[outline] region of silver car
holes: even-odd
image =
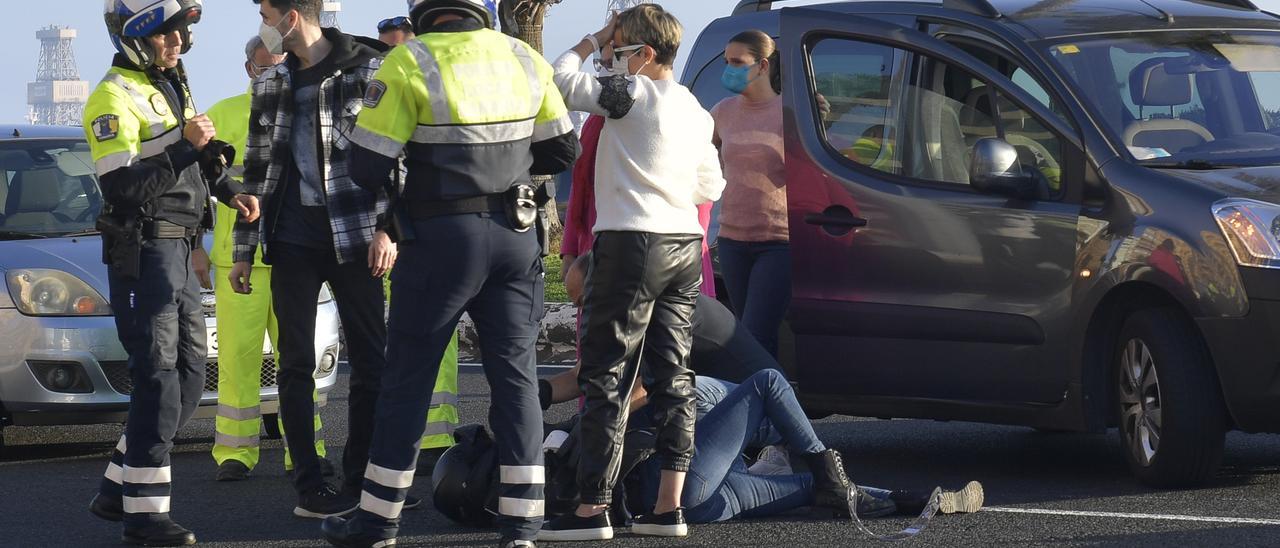
[[[3,426],[88,424],[124,422],[132,389],[125,351],[119,341],[108,301],[107,271],[102,259],[102,245],[93,224],[103,202],[86,141],[80,128],[0,125],[0,276],[4,284],[0,291],[0,451],[3,447]],[[316,327],[316,386],[322,396],[335,385],[339,345],[339,321],[336,307],[327,289],[320,294]],[[217,398],[217,334],[212,290],[201,295],[209,338],[205,391],[196,417],[213,417]],[[278,411],[275,355],[269,342],[264,346],[261,374],[262,412],[269,415]],[[269,435],[279,436],[274,416],[263,417]]]

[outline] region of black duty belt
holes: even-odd
[[[143,221],[142,228],[142,236],[146,239],[184,239],[192,237],[196,234],[196,230],[174,223],[158,219]]]
[[[454,200],[426,201],[409,201],[407,204],[411,218],[422,219],[440,216],[487,212],[500,213],[506,210],[506,198],[504,194],[489,194],[479,196]]]

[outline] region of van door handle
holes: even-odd
[[[856,229],[868,225],[868,220],[854,216],[850,210],[842,206],[830,206],[820,213],[810,213],[805,215],[804,219],[807,224],[820,226],[824,232],[831,236],[839,237],[848,234]]]

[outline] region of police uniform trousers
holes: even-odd
[[[433,449],[446,449],[455,445],[454,434],[459,422],[458,402],[458,339],[455,326],[454,335],[447,346],[440,363],[439,372],[435,382],[426,424],[420,447],[424,450]],[[384,278],[384,289],[390,301],[392,293],[389,275]]]
[[[491,390],[489,421],[497,442],[500,486],[496,523],[506,538],[534,539],[543,519],[542,416],[537,393],[535,340],[543,313],[543,267],[535,231],[515,232],[503,213],[473,213],[426,218],[414,221],[417,240],[401,244],[392,282],[386,369],[377,406],[376,427],[357,518],[359,528],[395,535],[408,488],[412,484],[418,449],[442,357],[462,314],[467,311],[476,325],[484,371]]]
[[[206,362],[206,333],[197,280],[191,265],[191,247],[187,239],[152,239],[143,241],[140,256],[140,275],[138,279],[126,279],[112,268],[108,268],[110,298],[119,338],[127,353],[132,389],[125,432],[114,452],[101,486],[101,495],[122,502],[126,526],[145,526],[148,522],[168,519],[171,488],[170,452],[175,434],[192,416],[202,396]]]

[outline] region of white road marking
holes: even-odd
[[[1219,523],[1262,525],[1280,525],[1280,519],[1200,516],[1163,514],[1130,513],[1083,511],[1027,508],[995,507],[985,507],[981,511],[990,512],[1050,515],[1087,517],[1116,518],[1123,519],[1138,519]]]

